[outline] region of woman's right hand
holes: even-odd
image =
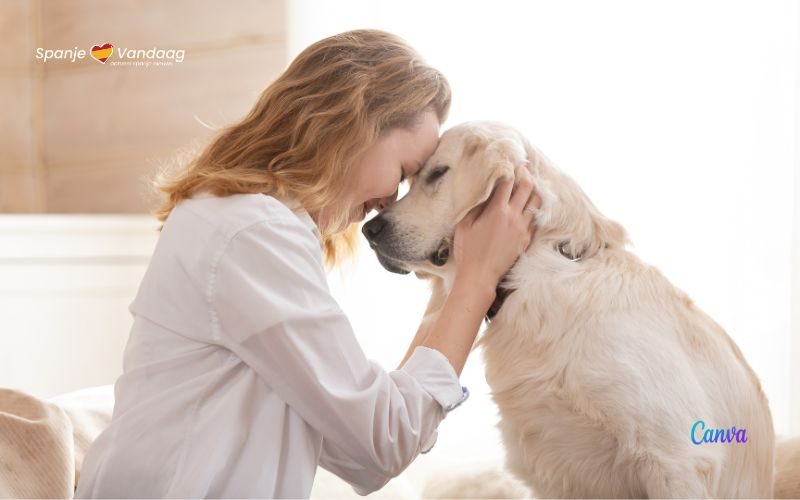
[[[502,181],[497,184],[491,197],[486,203],[472,209],[456,227],[453,246],[457,282],[465,282],[491,290],[492,297],[498,283],[529,245],[534,235],[533,213],[528,207],[541,207],[541,198],[533,192],[533,177],[526,168],[518,168],[516,174],[518,183],[515,189],[513,180]]]

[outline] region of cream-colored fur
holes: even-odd
[[[533,243],[508,274],[507,283],[515,289],[478,341],[486,364],[486,376],[502,418],[499,425],[507,452],[506,467],[541,497],[773,497],[774,438],[770,409],[757,377],[727,333],[655,269],[626,249],[627,236],[622,226],[601,215],[577,184],[512,128],[493,122],[471,122],[446,131],[439,147],[412,184],[408,195],[381,214],[390,222],[385,240],[374,246],[382,260],[434,281],[428,320],[434,317],[453,279],[452,262],[437,266],[427,256],[452,240],[453,228],[466,211],[488,199],[496,180],[513,176],[515,168],[529,168],[543,202],[536,218],[537,228]],[[715,429],[746,429],[747,442],[692,444],[689,433],[697,419]],[[450,169],[435,182],[426,182],[426,176],[443,165]],[[581,256],[575,263],[557,250],[560,245],[566,255]]]
[[[530,497],[530,493],[524,485],[501,468],[494,466],[488,467],[476,464],[472,466],[461,465],[449,470],[436,470],[429,474],[420,498],[429,499],[522,499]]]

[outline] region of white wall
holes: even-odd
[[[156,240],[156,222],[148,216],[100,216],[80,215],[70,216],[0,215],[0,316],[3,320],[0,336],[0,387],[15,388],[43,398],[90,386],[113,384],[122,372],[122,355],[132,320],[127,309],[137,290]]]
[[[798,188],[798,31],[800,16],[797,3],[791,0],[732,2],[687,1],[669,2],[604,1],[493,2],[343,1],[294,0],[289,7],[289,60],[315,40],[348,29],[368,27],[389,30],[408,40],[429,62],[443,71],[453,87],[453,108],[445,128],[469,119],[495,119],[514,124],[559,165],[577,179],[600,209],[629,229],[637,254],[658,267],[729,332],[761,379],[771,405],[778,433],[800,433],[800,272]],[[366,353],[393,369],[413,336],[427,296],[425,286],[411,277],[398,277],[382,270],[365,244],[361,258],[348,281],[335,276],[332,285],[349,313]],[[489,401],[478,355],[470,359],[462,379],[473,390],[472,404],[458,409],[440,429],[439,460],[460,461],[494,453],[493,408]]]

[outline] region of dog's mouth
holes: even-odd
[[[436,250],[421,260],[406,260],[393,255],[392,251],[388,251],[370,242],[370,246],[375,253],[381,265],[388,271],[398,274],[408,274],[412,271],[416,271],[418,267],[426,261],[437,267],[442,267],[448,262],[451,252],[449,240],[444,239],[440,244]]]
[[[374,247],[372,247],[375,252],[380,264],[388,271],[393,273],[400,274],[409,274],[411,271],[401,267],[402,263],[392,258],[385,255],[379,251]]]
[[[437,250],[430,255],[428,260],[435,266],[439,267],[444,266],[447,262],[449,258],[450,254],[450,247],[449,243],[444,239],[440,244]]]

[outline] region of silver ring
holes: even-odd
[[[535,210],[533,207],[527,207],[526,206],[525,211],[529,211],[532,215],[536,215],[536,211]]]

